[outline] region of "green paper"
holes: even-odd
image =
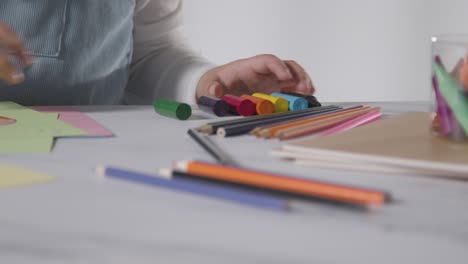
[[[54,141],[54,137],[44,137],[40,138],[20,139],[14,139],[0,140],[0,153],[46,153],[50,152],[53,146]]]
[[[11,102],[0,102],[0,116],[8,117],[16,120],[16,123],[10,125],[2,126],[0,130],[0,140],[9,139],[56,137],[69,136],[77,136],[86,135],[86,132],[83,131],[57,119],[57,113],[53,119],[51,115],[45,114],[19,105]]]
[[[433,64],[433,68],[440,92],[455,116],[456,120],[460,123],[466,134],[468,134],[468,97],[463,94],[463,89],[456,79],[455,79],[442,68],[438,63],[434,62]]]
[[[58,113],[42,113],[22,106],[12,102],[0,102],[0,116],[16,119],[16,123],[4,126],[0,126],[0,153],[39,152],[50,152],[53,145],[53,141],[55,137],[76,136],[86,135],[86,132],[72,126],[64,122],[57,119]]]

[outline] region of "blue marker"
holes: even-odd
[[[293,111],[307,109],[308,107],[308,102],[306,99],[299,97],[281,93],[272,93],[271,95],[273,96],[282,98],[288,101],[289,103],[289,111]]]
[[[151,175],[117,168],[98,166],[95,171],[99,175],[121,180],[132,182],[178,191],[227,200],[251,206],[282,211],[288,208],[286,200],[259,193],[255,193],[251,191],[242,190],[238,188],[223,186],[212,183],[203,183],[199,181],[164,177]]]

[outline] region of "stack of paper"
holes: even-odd
[[[14,122],[4,122],[0,123],[0,153],[46,152],[50,152],[55,138],[60,137],[90,136],[103,135],[108,136],[110,132],[104,129],[100,130],[95,129],[98,124],[90,122],[88,118],[83,115],[79,115],[75,112],[71,115],[67,114],[62,115],[60,119],[58,113],[43,113],[22,106],[12,102],[0,102],[0,115],[3,120],[14,120]],[[64,117],[65,121],[59,120]]]
[[[433,114],[421,112],[410,112],[382,120],[344,132],[321,138],[316,138],[294,142],[284,145],[280,150],[275,150],[273,154],[281,158],[291,159],[300,164],[312,166],[370,171],[407,173],[468,179],[468,144],[451,141],[434,135],[431,129],[431,125]]]

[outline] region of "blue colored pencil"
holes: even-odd
[[[116,179],[145,184],[151,186],[155,186],[172,190],[184,192],[226,200],[243,204],[255,207],[259,207],[267,209],[280,210],[286,210],[288,206],[286,200],[270,196],[249,191],[241,190],[237,188],[218,185],[218,184],[201,182],[193,180],[179,179],[170,179],[158,176],[150,175],[118,168],[99,166],[96,169],[96,173],[101,176],[104,176]]]

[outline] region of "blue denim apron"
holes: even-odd
[[[128,68],[130,64],[132,55],[132,41],[133,19],[135,0],[0,0],[0,21],[6,23],[19,35],[27,49],[31,52],[35,62],[33,66],[25,69],[26,82],[16,85],[8,85],[0,81],[0,101],[8,100],[27,105],[58,105],[81,104],[122,104],[123,95],[128,79]]]

